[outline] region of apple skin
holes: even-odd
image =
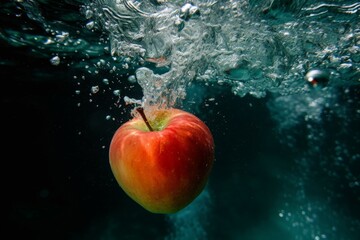
[[[198,118],[192,114],[175,108],[154,110],[148,115],[150,124],[155,131],[150,131],[141,117],[137,116],[120,126],[112,138],[109,151],[110,166],[117,181],[126,194],[150,212],[167,214],[176,212],[187,206],[199,195],[206,185],[214,160],[214,143],[212,135],[208,127]]]

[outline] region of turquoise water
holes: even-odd
[[[6,228],[14,239],[21,237],[29,239],[241,239],[256,240],[359,239],[360,228],[359,189],[360,151],[359,119],[360,40],[359,1],[266,1],[193,1],[187,5],[182,1],[71,1],[19,0],[2,2],[0,10],[0,68],[4,85],[2,97],[5,140],[4,175],[6,207]],[[114,131],[124,122],[131,118],[131,109],[140,104],[178,107],[193,113],[205,121],[213,133],[216,147],[216,160],[206,189],[191,205],[176,214],[162,215],[148,213],[125,195],[114,180],[108,161],[108,147]]]

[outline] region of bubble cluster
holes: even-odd
[[[161,90],[149,80],[144,89],[144,101],[163,105],[165,91],[167,105],[172,106],[185,97],[184,91],[190,82],[197,80],[221,84],[225,83],[231,85],[233,93],[240,96],[250,95],[260,98],[265,96],[267,92],[276,92],[284,95],[307,91],[302,80],[313,69],[323,69],[330,76],[321,79],[325,84],[332,75],[334,84],[342,84],[342,82],[356,82],[360,75],[359,66],[359,25],[351,18],[356,18],[360,8],[357,4],[326,4],[302,3],[290,5],[283,15],[277,15],[276,11],[279,6],[275,2],[259,1],[255,7],[247,1],[233,1],[226,3],[208,0],[210,1],[195,1],[185,4],[180,1],[163,2],[139,1],[99,1],[87,6],[92,13],[90,18],[109,33],[112,56],[125,56],[143,68],[147,68],[158,75],[157,79],[163,83]],[[330,9],[341,15],[348,24],[347,28],[343,27],[345,23],[332,19],[326,12]],[[299,11],[292,11],[297,7]]]
[[[352,239],[357,234],[355,229],[360,228],[360,221],[347,214],[352,202],[356,202],[359,195],[358,174],[356,167],[360,158],[356,147],[360,142],[359,134],[353,132],[354,125],[358,124],[359,117],[357,110],[359,106],[349,89],[334,89],[330,91],[323,88],[319,88],[304,94],[274,97],[268,104],[269,109],[276,124],[280,140],[283,144],[291,149],[295,165],[294,170],[282,176],[284,181],[285,190],[283,196],[283,202],[278,215],[281,224],[299,240],[306,239]],[[322,78],[324,73],[316,70],[307,77]],[[359,211],[358,207],[351,207],[353,212]]]

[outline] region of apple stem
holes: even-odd
[[[140,113],[140,114],[146,125],[150,131],[154,131],[153,130],[147,119],[145,114],[144,111],[143,107],[139,107],[135,109]]]

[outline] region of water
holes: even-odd
[[[11,156],[20,151],[15,143],[20,143],[25,150],[14,156],[16,161],[9,161],[9,169],[18,172],[4,182],[11,182],[9,193],[10,201],[9,221],[14,238],[24,233],[35,239],[180,239],[359,239],[360,226],[359,191],[359,123],[360,39],[359,2],[346,0],[310,1],[301,0],[201,1],[112,1],[108,0],[80,1],[17,0],[2,2],[0,10],[1,71],[5,77],[2,100],[7,125],[13,130],[5,134]],[[177,214],[166,216],[147,213],[127,198],[115,182],[109,168],[107,150],[112,134],[121,123],[129,119],[131,109],[137,105],[175,106],[194,113],[204,120],[213,132],[216,146],[216,161],[205,191],[187,208]],[[31,142],[17,136],[31,136]],[[30,156],[36,160],[25,161]]]

